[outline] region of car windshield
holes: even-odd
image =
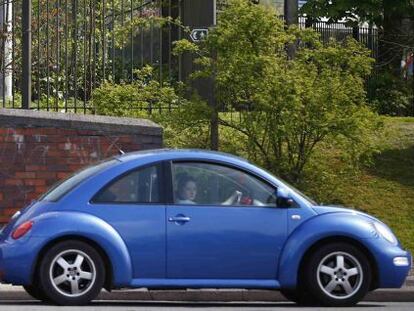
[[[284,180],[282,182],[295,192],[304,198],[308,201],[313,205],[318,205],[318,202],[317,202],[313,199],[308,196],[299,190],[295,187]]]
[[[82,169],[82,170],[77,172],[73,174],[65,180],[60,181],[56,184],[38,200],[43,201],[55,202],[57,201],[66,194],[73,189],[78,185],[85,180],[98,172],[103,169],[113,165],[120,161],[112,157],[112,159],[104,161]]]
[[[302,197],[310,203],[310,204],[314,205],[318,205],[320,204],[301,191],[297,189],[297,188],[286,181],[279,178],[278,177],[279,182],[280,182],[286,186],[289,189],[293,190],[294,192]],[[274,176],[273,173],[267,170],[262,168],[262,170],[269,174],[269,175]]]

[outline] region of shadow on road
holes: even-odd
[[[288,302],[251,302],[253,303],[245,302],[164,302],[142,301],[126,301],[104,300],[94,301],[88,305],[84,306],[84,308],[99,306],[106,306],[121,307],[125,306],[130,307],[140,307],[144,306],[161,308],[182,307],[202,308],[213,307],[227,308],[241,307],[264,307],[287,308],[298,308],[296,304]],[[45,304],[34,300],[21,300],[1,299],[0,305],[17,306],[48,306],[52,307],[52,305]],[[366,303],[357,305],[358,308],[372,308],[385,307],[385,304],[375,303]],[[82,308],[81,306],[76,308]]]

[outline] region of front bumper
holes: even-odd
[[[412,257],[409,251],[404,250],[398,245],[393,245],[381,238],[369,240],[368,246],[376,262],[376,270],[378,271],[376,288],[400,288],[404,283],[410,271],[412,263]],[[403,265],[398,265],[402,263],[407,262]],[[404,261],[400,259],[405,258]]]

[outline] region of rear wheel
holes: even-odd
[[[74,240],[59,243],[47,251],[40,264],[39,275],[41,288],[47,297],[53,302],[60,305],[80,305],[85,304],[96,298],[103,286],[105,278],[105,269],[103,260],[97,251],[92,247],[86,243]]]
[[[304,272],[304,288],[318,301],[325,306],[339,307],[342,306],[352,306],[359,302],[365,296],[369,289],[371,281],[371,271],[368,259],[358,248],[350,244],[344,243],[335,243],[325,245],[316,250],[310,257],[306,265]]]

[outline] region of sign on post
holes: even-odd
[[[191,32],[190,36],[193,42],[199,42],[203,40],[207,37],[208,33],[208,29],[206,28],[200,28],[198,29],[193,29]]]

